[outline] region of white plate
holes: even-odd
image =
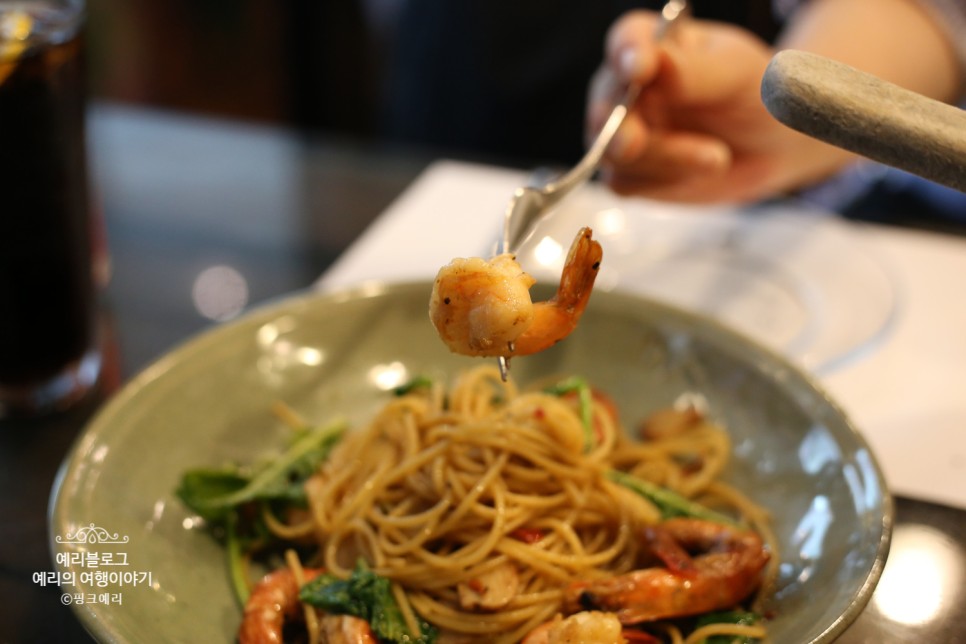
[[[898,289],[885,264],[854,235],[850,224],[828,212],[785,202],[771,206],[737,208],[675,205],[638,199],[622,199],[593,184],[568,197],[559,208],[539,224],[518,255],[523,265],[541,281],[557,280],[570,242],[580,226],[591,226],[604,247],[604,261],[595,289],[640,293],[668,303],[707,314],[782,353],[814,372],[827,373],[874,348],[888,334],[899,307]]]

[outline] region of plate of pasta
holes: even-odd
[[[846,416],[810,377],[775,352],[705,317],[629,293],[595,292],[574,334],[544,352],[514,358],[506,380],[492,359],[457,356],[442,345],[426,315],[431,283],[418,282],[293,295],[191,339],[137,376],[102,409],[82,434],[62,467],[50,504],[50,546],[57,573],[90,600],[72,606],[90,633],[102,642],[201,641],[419,642],[462,643],[833,641],[862,610],[876,585],[888,550],[893,506],[875,457]]]

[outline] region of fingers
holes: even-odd
[[[656,45],[654,35],[658,22],[657,15],[652,12],[640,10],[630,12],[617,20],[608,32],[605,48],[605,62],[592,77],[588,92],[586,115],[586,142],[588,146],[600,130],[616,104],[621,100],[629,85],[638,85],[645,88],[656,79],[660,66],[660,52]],[[631,150],[641,151],[644,132],[643,124],[636,113],[644,103],[640,98],[628,116],[607,152],[611,158],[627,158]]]
[[[662,76],[673,75],[673,71],[667,68],[667,53],[665,45],[677,37],[677,33],[659,43],[655,37],[660,18],[652,11],[637,10],[626,13],[616,21],[607,34],[605,46],[605,61],[592,78],[588,92],[586,116],[586,129],[588,146],[630,84],[644,88],[607,151],[607,158],[618,163],[628,161],[643,152],[649,144],[647,140],[649,130],[664,128],[668,121],[662,90],[651,92],[651,86],[659,82],[663,84]],[[668,153],[673,157],[679,156],[674,149]]]
[[[645,91],[634,109],[626,117],[606,150],[604,165],[612,169],[611,176],[636,177],[649,183],[674,180],[696,173],[713,174],[726,172],[732,160],[732,151],[728,144],[718,137],[695,130],[667,128],[666,108],[661,96]],[[610,113],[613,105],[602,100],[590,105],[588,115],[588,145]],[[613,75],[602,74],[596,81],[598,92],[605,94],[609,89],[606,85],[615,83]]]
[[[748,162],[749,158],[757,159],[768,140],[768,116],[760,102],[760,78],[772,54],[768,46],[748,31],[720,23],[691,19],[677,25],[674,31],[659,42],[654,39],[659,17],[650,11],[631,11],[617,20],[607,35],[604,63],[593,78],[588,92],[587,131],[590,139],[597,133],[628,83],[640,84],[643,90],[604,155],[604,177],[615,191],[702,202],[754,191],[754,185],[742,185],[740,181],[762,182],[763,171]]]
[[[587,130],[591,133],[597,133],[613,106],[617,103],[628,86],[634,84],[646,87],[656,78],[660,65],[659,60],[660,54],[653,37],[657,24],[657,16],[652,12],[640,10],[627,13],[612,25],[606,37],[604,62],[592,78],[588,92],[587,115]]]
[[[663,88],[679,104],[690,105],[718,104],[750,98],[760,103],[759,92],[760,80],[773,53],[767,45],[748,31],[727,24],[703,21],[693,21],[682,24],[674,40],[667,43],[663,50],[666,73],[662,73]]]
[[[658,71],[659,63],[659,51],[655,38],[658,22],[658,15],[649,11],[638,10],[629,12],[617,20],[607,34],[605,45],[605,56],[608,68],[612,68],[622,84],[636,83],[646,86],[653,81]]]
[[[726,175],[731,168],[733,160],[731,151],[727,144],[715,137],[693,132],[648,132],[640,120],[627,121],[609,151],[610,158],[618,160],[606,163],[602,169],[602,178],[619,193],[653,193],[660,186],[688,181],[693,177],[701,177],[705,180]]]
[[[727,24],[695,19],[690,19],[678,24],[668,37],[659,42],[654,40],[659,18],[656,13],[645,11],[633,11],[620,18],[609,31],[606,42],[605,66],[622,86],[635,82],[645,87],[656,83],[679,103],[694,104],[720,100],[739,87],[743,88],[750,84],[757,85],[772,54],[768,46],[746,30]]]

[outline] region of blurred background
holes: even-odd
[[[91,91],[96,99],[274,124],[366,144],[406,146],[426,154],[524,168],[571,165],[584,151],[583,120],[587,83],[601,59],[605,32],[616,17],[633,8],[659,8],[663,2],[650,0],[597,0],[590,2],[547,0],[469,0],[462,2],[431,0],[88,0]],[[960,233],[966,230],[963,195],[874,164],[866,164],[806,195],[817,204],[854,218]],[[691,7],[695,16],[740,24],[771,43],[781,28],[782,0],[695,0]]]
[[[429,0],[88,0],[92,91],[96,98],[273,123],[364,140],[396,142],[451,154],[527,164],[537,161],[572,163],[582,152],[583,111],[587,82],[602,57],[604,32],[619,14],[636,7],[660,8],[662,2],[619,0],[562,3],[556,0],[446,2]],[[696,15],[744,24],[770,40],[778,31],[769,0],[694,1]]]

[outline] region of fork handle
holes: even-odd
[[[966,111],[902,88],[838,62],[807,52],[787,50],[777,53],[770,62],[762,79],[761,92],[764,105],[776,119],[792,128],[815,138],[950,187],[966,192]]]
[[[642,90],[641,85],[631,84],[626,89],[619,103],[615,106],[591,145],[579,162],[567,173],[553,183],[546,186],[544,192],[547,198],[547,207],[551,206],[564,197],[570,190],[586,181],[594,174],[610,142],[616,134],[626,116],[633,106]],[[663,41],[671,32],[689,13],[689,3],[685,0],[667,0],[659,14],[654,36],[655,43]]]

